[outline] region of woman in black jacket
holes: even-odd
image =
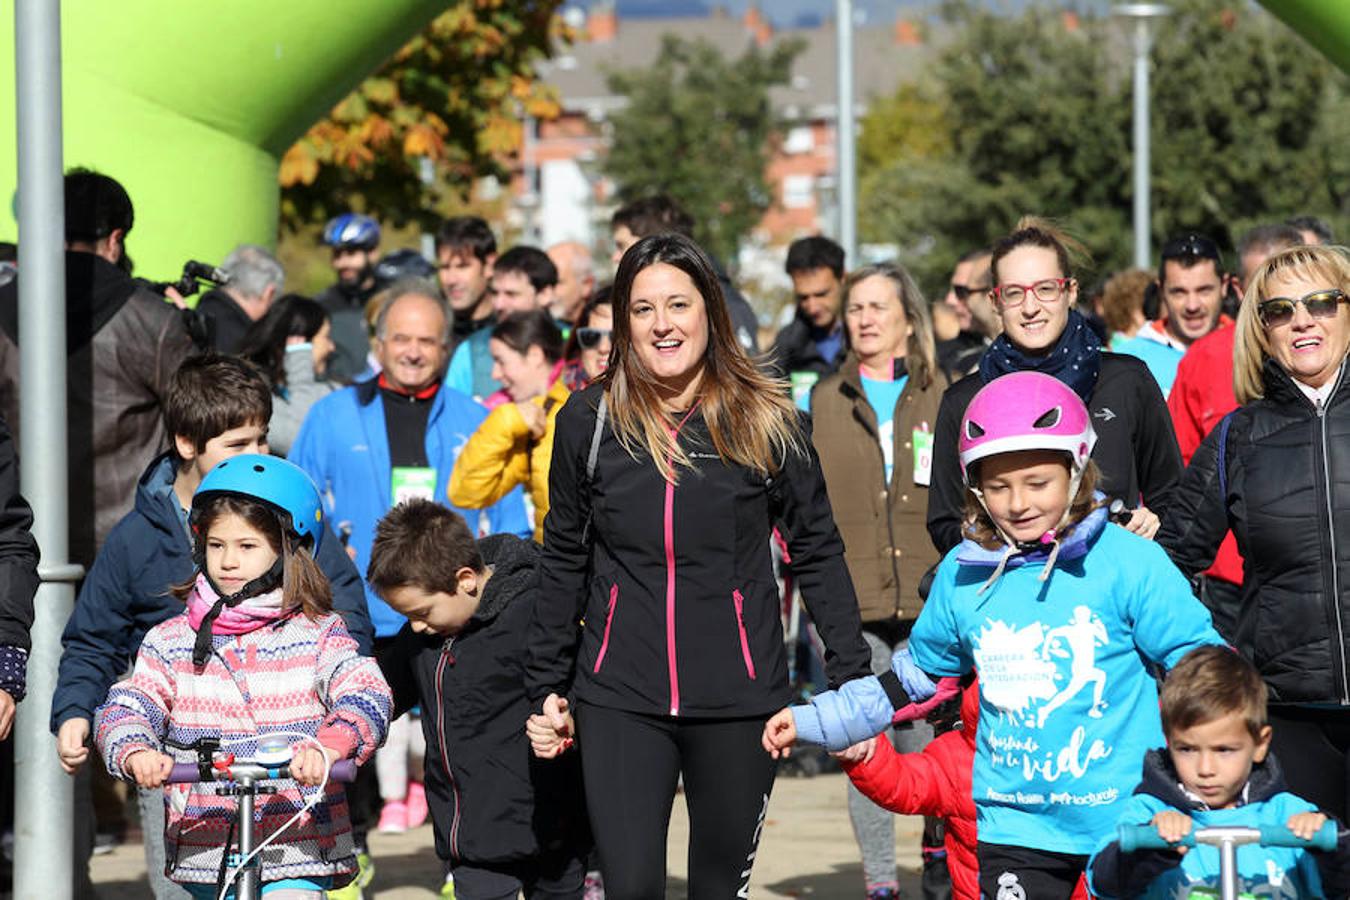
[[[1276,755],[1290,764],[1285,772],[1292,791],[1343,819],[1350,808],[1350,680],[1347,676],[1350,623],[1350,387],[1344,385],[1347,349],[1350,345],[1350,262],[1343,248],[1298,246],[1274,255],[1253,274],[1235,324],[1234,392],[1241,406],[1215,427],[1194,455],[1157,536],[1180,569],[1194,577],[1212,562],[1225,533],[1231,528],[1244,559],[1244,578],[1238,609],[1224,611],[1236,624],[1229,640],[1257,666],[1268,686]]]
[[[944,393],[937,417],[927,519],[928,535],[943,555],[962,541],[965,488],[958,462],[957,446],[960,421],[972,397],[989,381],[1011,372],[1033,370],[1056,377],[1074,390],[1088,406],[1098,439],[1092,457],[1102,472],[1101,489],[1134,509],[1128,529],[1149,538],[1158,528],[1158,511],[1164,510],[1183,472],[1180,452],[1165,401],[1146,365],[1136,358],[1104,352],[1099,338],[1076,308],[1078,286],[1070,267],[1070,252],[1082,248],[1048,223],[1028,216],[1020,221],[1016,231],[994,244],[991,261],[993,284],[990,295],[1005,328],[981,358],[978,372],[958,381]]]
[[[574,695],[587,801],[610,900],[664,897],[666,834],[676,784],[682,774],[690,818],[689,887],[691,896],[744,896],[776,768],[759,744],[763,723],[790,700],[778,594],[768,545],[772,526],[781,523],[804,596],[827,648],[827,667],[834,683],[870,673],[870,654],[861,636],[858,609],[817,459],[784,385],[762,374],[738,346],[716,274],[705,254],[687,237],[663,233],[645,238],[629,249],[620,263],[613,292],[614,328],[611,364],[598,383],[572,396],[557,417],[541,571],[544,589],[531,634],[526,687],[544,712],[529,723],[532,737],[571,733],[564,695]],[[536,740],[536,751],[546,756],[558,746]]]

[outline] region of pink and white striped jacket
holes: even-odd
[[[259,737],[282,730],[307,734],[363,764],[384,740],[391,711],[391,692],[374,659],[360,656],[340,617],[333,615],[314,621],[298,613],[240,635],[213,634],[211,656],[202,671],[194,670],[192,658],[195,635],[185,613],[148,631],[131,676],[115,685],[96,716],[95,739],[112,775],[126,779],[125,759],[136,750],[162,750],[179,762],[196,762],[195,754],[164,743],[189,744],[202,737],[218,737],[238,759],[250,759]],[[166,786],[166,875],[179,882],[215,883],[236,805],[236,798],[217,796],[211,784]],[[342,876],[357,869],[343,786],[329,782],[323,799],[261,854],[264,881],[310,876]],[[257,797],[255,819],[259,842],[279,829],[315,790],[283,780],[276,794]]]

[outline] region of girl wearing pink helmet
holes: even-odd
[[[977,814],[980,891],[986,897],[1070,898],[1094,849],[1109,837],[1142,770],[1145,751],[1163,745],[1156,685],[1147,665],[1169,667],[1196,646],[1223,643],[1185,579],[1156,543],[1109,522],[1091,456],[1095,438],[1091,420],[1079,395],[1054,376],[1020,371],[992,380],[973,397],[960,422],[959,457],[967,493],[965,539],[944,557],[905,651],[897,653],[886,675],[856,680],[770,719],[763,737],[767,748],[780,751],[798,737],[839,749],[856,745],[884,727],[897,708],[930,695],[935,680],[979,670],[981,692],[973,786]]]

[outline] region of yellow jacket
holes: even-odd
[[[548,481],[556,416],[571,392],[559,378],[544,396],[534,398],[531,402],[545,408],[547,416],[545,432],[542,438],[534,440],[515,402],[507,402],[493,410],[466,443],[459,455],[448,486],[448,498],[453,505],[467,509],[481,509],[498,501],[519,484],[526,484],[534,507],[535,539],[542,544],[544,518],[548,509]]]

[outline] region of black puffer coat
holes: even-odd
[[[1212,563],[1225,532],[1231,528],[1244,558],[1244,580],[1233,639],[1238,649],[1254,662],[1271,690],[1271,702],[1335,703],[1350,706],[1350,679],[1347,675],[1347,636],[1350,632],[1350,395],[1344,364],[1326,404],[1320,412],[1279,365],[1267,360],[1264,371],[1265,398],[1233,411],[1225,429],[1224,423],[1214,429],[1195,454],[1165,515],[1157,538],[1179,568],[1192,577]]]

